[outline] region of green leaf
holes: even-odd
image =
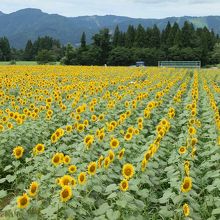
[[[16,178],[16,176],[11,175],[7,175],[6,178],[8,182],[13,182]]]
[[[13,165],[9,165],[5,167],[4,170],[5,171],[9,170],[12,166]]]
[[[106,212],[110,207],[108,204],[109,203],[105,203],[101,205],[98,209],[94,211],[94,214],[97,216],[105,214]]]
[[[102,191],[102,187],[98,185],[95,185],[93,188],[94,191],[101,193]]]
[[[144,209],[145,205],[145,203],[143,201],[139,200],[135,199],[137,200],[134,200],[135,204],[141,209]]]
[[[116,184],[112,184],[106,187],[106,192],[111,192],[118,189],[118,186]]]
[[[117,197],[117,193],[115,192],[111,193],[107,198],[107,199],[111,199]]]
[[[0,199],[5,197],[7,195],[7,191],[3,190],[0,190]]]
[[[216,215],[220,214],[220,208],[216,208],[218,209],[213,209],[212,214],[212,215]]]
[[[0,183],[4,183],[6,180],[6,178],[2,178],[1,180],[0,178]]]
[[[106,212],[106,216],[107,216],[109,220],[115,220],[119,219],[120,215],[120,212],[119,211],[115,211],[115,212],[111,209],[110,209]]]
[[[116,203],[117,205],[122,207],[125,208],[127,204],[127,201],[125,200],[118,200]]]

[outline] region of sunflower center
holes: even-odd
[[[31,192],[34,193],[36,192],[37,187],[36,186],[32,186],[31,188]]]
[[[27,204],[27,199],[28,198],[24,197],[20,200],[20,204],[23,206]]]
[[[186,181],[183,186],[184,189],[188,189],[189,187],[189,183],[190,182]]]
[[[130,176],[132,171],[130,170],[132,169],[128,168],[125,170],[125,174],[128,176]]]
[[[57,163],[59,162],[59,157],[57,156],[54,158],[54,162]]]
[[[63,190],[62,195],[63,198],[67,198],[69,195],[69,194],[68,190],[64,189],[66,190]]]
[[[17,149],[16,152],[17,157],[18,156],[21,155],[21,149]]]
[[[93,164],[90,168],[90,172],[94,172],[95,170],[95,166]]]
[[[84,175],[81,175],[80,177],[80,181],[83,182],[84,180]]]

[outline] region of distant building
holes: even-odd
[[[136,63],[136,67],[145,66],[145,65],[144,61],[137,61]]]

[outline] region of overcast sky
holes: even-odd
[[[6,13],[10,13],[20,9],[27,8],[38,8],[45,12],[50,13],[55,13],[60,14],[66,16],[72,17],[84,15],[103,15],[110,14],[126,16],[140,18],[162,18],[172,16],[181,16],[188,15],[193,16],[216,15],[220,15],[220,0],[110,0],[112,1],[104,0],[0,0],[0,11]]]

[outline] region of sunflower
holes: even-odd
[[[119,152],[118,157],[118,159],[121,160],[123,158],[125,150],[125,148],[124,148]]]
[[[52,134],[51,138],[51,142],[54,143],[56,143],[58,139],[55,133],[53,134]]]
[[[126,164],[124,164],[122,170],[122,175],[125,177],[123,178],[129,179],[133,177],[134,173],[134,168],[132,164],[128,163]]]
[[[134,128],[133,127],[129,127],[127,130],[127,133],[134,134]]]
[[[72,125],[67,125],[65,129],[66,129],[67,133],[68,133],[72,132],[73,128]]]
[[[70,184],[73,188],[74,187],[78,184],[77,183],[76,179],[72,177],[71,182],[70,180]]]
[[[143,129],[143,123],[138,123],[138,129],[141,130]]]
[[[187,150],[185,146],[181,146],[178,151],[180,155],[181,154],[185,154]]]
[[[13,128],[13,124],[12,123],[8,123],[7,125],[8,129],[12,129]],[[0,130],[1,130],[1,129],[0,128]]]
[[[110,158],[109,157],[109,156],[105,158],[104,161],[104,167],[106,170],[109,166],[111,162]]]
[[[104,114],[100,114],[102,115],[98,115],[100,116],[98,117],[100,121],[103,120],[104,120],[105,116]]]
[[[196,129],[192,126],[190,126],[188,130],[188,131],[191,136],[196,134]]]
[[[29,205],[30,201],[30,199],[26,193],[22,194],[24,195],[18,197],[17,200],[17,207],[22,209],[27,207]]]
[[[44,152],[45,148],[46,147],[42,144],[37,144],[34,149],[34,150],[36,154],[40,154]]]
[[[182,208],[183,208],[183,213],[185,217],[189,216],[190,212],[190,209],[188,204],[186,203],[185,203]]]
[[[85,125],[83,124],[78,124],[77,129],[77,131],[81,132],[84,131],[85,127]]]
[[[68,171],[71,173],[75,173],[77,170],[77,169],[76,165],[71,165],[68,167]]]
[[[98,168],[101,168],[103,160],[104,160],[104,157],[101,155],[98,160]]]
[[[60,184],[62,187],[68,185],[70,185],[72,180],[72,177],[69,175],[64,175],[64,176],[60,178]]]
[[[35,197],[37,193],[39,186],[40,185],[36,182],[32,182],[29,188],[29,194],[31,197]]]
[[[84,120],[83,124],[84,124],[86,128],[89,124],[89,121],[88,120]]]
[[[78,181],[80,185],[84,185],[86,182],[86,173],[85,172],[81,172],[78,176]]]
[[[65,155],[63,158],[63,163],[67,165],[71,162],[71,159],[69,155]]]
[[[185,165],[184,164],[184,169],[186,176],[188,176],[189,178],[190,170],[189,166]]]
[[[100,133],[98,137],[101,142],[104,138],[105,136],[105,133]]]
[[[56,153],[56,155],[55,153],[51,161],[55,167],[56,166],[59,165],[62,161],[62,159],[60,153]]]
[[[144,158],[147,162],[151,157],[151,151],[149,149],[144,155]]]
[[[20,159],[23,155],[24,151],[24,148],[22,146],[18,146],[13,149],[13,154],[16,159]]]
[[[110,144],[111,148],[115,149],[116,148],[119,146],[119,141],[115,138],[113,138],[110,142]]]
[[[119,187],[120,185],[120,190],[123,191],[127,191],[129,186],[129,184],[127,180],[128,179],[125,179],[121,181]]]
[[[88,166],[88,174],[91,175],[95,175],[97,167],[97,166],[96,162],[90,162],[90,164]]]
[[[141,163],[141,169],[143,173],[145,169],[148,163],[149,162],[145,159],[143,159]]]
[[[60,192],[60,198],[62,202],[66,202],[71,199],[73,195],[72,190],[70,186],[64,186]]]
[[[191,190],[192,186],[192,181],[190,177],[185,177],[182,183],[181,187],[181,191],[184,192],[189,192]]]
[[[192,138],[191,141],[191,145],[194,146],[195,146],[198,141],[197,138]]]
[[[138,123],[143,123],[143,118],[141,117],[138,118]]]
[[[126,133],[124,137],[124,138],[126,141],[130,141],[132,138],[132,133]]]
[[[111,150],[109,150],[108,155],[108,156],[110,160],[111,163],[114,159],[115,157],[115,156],[114,152]]]
[[[84,139],[84,144],[88,147],[86,148],[90,148],[90,147],[92,144],[94,140],[94,136],[92,135],[87,135]]]

